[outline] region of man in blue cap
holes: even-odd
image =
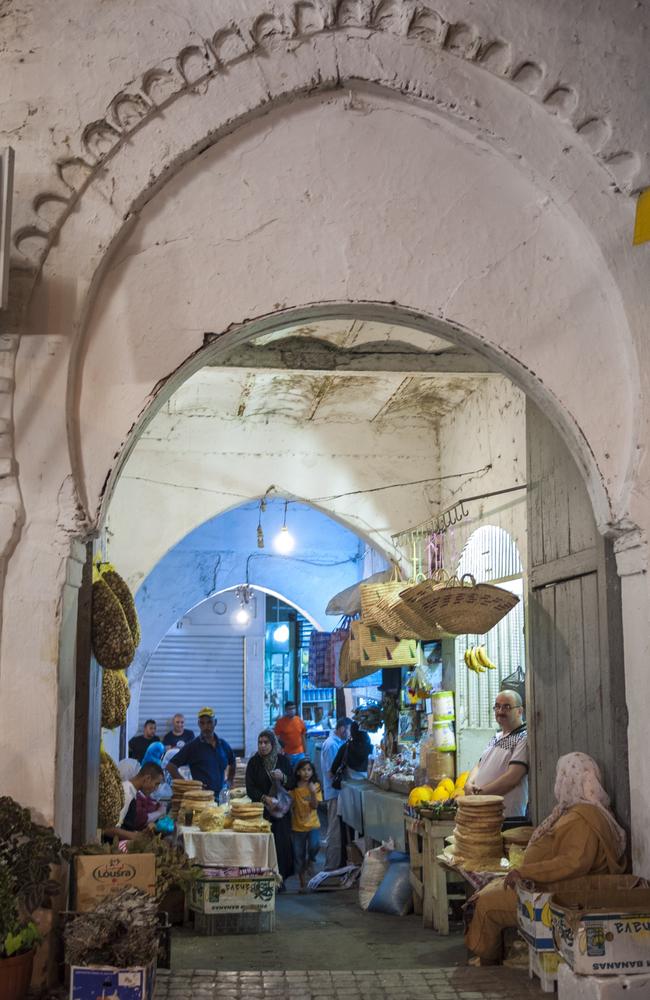
[[[199,780],[218,797],[223,788],[231,785],[235,777],[236,763],[234,752],[228,743],[215,734],[216,718],[214,710],[209,707],[203,707],[198,714],[198,721],[200,735],[182,747],[165,766],[174,779],[183,778],[178,769],[183,766],[188,766],[194,780]]]

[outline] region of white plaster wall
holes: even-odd
[[[445,475],[461,454],[468,467],[487,463],[493,466],[487,473],[463,485],[443,480],[441,484],[441,508],[445,509],[461,499],[526,483],[526,442],[525,395],[507,379],[497,377],[477,386],[476,390],[455,410],[442,419],[440,431],[441,475]],[[522,491],[469,503],[470,518],[453,528],[445,540],[448,569],[454,569],[466,543],[475,530],[484,524],[495,524],[510,533],[517,545],[525,569],[527,561],[526,492]]]
[[[185,168],[141,214],[139,222],[106,274],[88,330],[79,412],[85,491],[95,509],[119,440],[124,440],[141,404],[143,390],[162,370],[172,373],[209,330],[222,331],[243,317],[265,314],[299,301],[388,299],[444,315],[515,356],[522,355],[524,340],[528,367],[573,413],[578,401],[575,371],[599,399],[599,406],[582,413],[580,422],[612,486],[626,482],[633,411],[614,403],[621,381],[609,376],[627,364],[627,354],[608,336],[620,319],[608,295],[602,264],[592,249],[585,253],[584,234],[576,221],[487,146],[477,146],[463,131],[440,120],[430,129],[425,113],[392,98],[365,94],[351,101],[344,95],[308,101],[243,128]],[[587,354],[574,334],[576,323],[589,328],[592,348]],[[562,351],[565,364],[556,365],[557,351]],[[463,177],[462,199],[458,191],[458,175]],[[347,150],[343,165],[338,150]]]
[[[25,332],[18,357],[15,444],[20,480],[7,511],[12,533],[24,515],[25,527],[7,570],[2,638],[0,726],[15,754],[2,782],[26,802],[54,815],[58,637],[68,544],[94,521],[100,489],[133,422],[161,380],[201,344],[202,334],[277,308],[326,299],[394,301],[467,328],[512,369],[566,434],[589,482],[600,526],[637,524],[643,531],[620,555],[625,582],[628,689],[635,692],[630,731],[633,747],[644,747],[648,633],[647,555],[649,434],[648,248],[630,248],[633,202],[621,194],[647,182],[647,10],[613,0],[599,4],[489,2],[477,10],[471,0],[443,0],[441,11],[459,24],[445,25],[432,14],[417,38],[403,20],[409,4],[386,6],[374,20],[370,4],[341,5],[347,18],[338,23],[329,4],[263,6],[253,0],[225,0],[218,6],[183,2],[165,10],[124,0],[109,5],[62,0],[56,11],[56,45],[50,16],[30,2],[5,5],[2,128],[18,148],[17,244],[28,266],[48,255],[29,320],[11,314],[10,332]],[[221,145],[215,180],[203,197],[206,222],[171,265],[169,238],[184,239],[183,227],[146,220],[147,239],[158,230],[162,243],[134,241],[132,265],[144,253],[139,276],[125,263],[101,300],[103,347],[92,329],[88,369],[78,343],[89,288],[110,244],[161,182],[218,134],[279,95],[355,78],[421,96],[430,113],[405,100],[400,119],[418,132],[396,127],[395,101],[380,109],[358,94],[319,109],[303,130],[295,172],[281,154],[261,125]],[[110,160],[82,145],[83,125],[102,118],[115,93],[144,86],[143,72],[157,65],[156,90],[183,94],[160,110],[159,92],[136,131],[117,123]],[[200,46],[232,17],[249,52],[194,88],[179,80],[176,58],[191,43]],[[650,763],[641,751],[631,761],[634,819],[644,870],[650,871]],[[276,33],[257,54],[256,15],[278,11]],[[26,685],[33,695],[32,728],[42,736],[36,751],[26,738],[22,720]],[[178,295],[171,306],[164,294],[177,274],[193,301],[191,318]],[[214,234],[216,243],[202,279],[196,253]],[[161,209],[181,193],[170,187],[149,213],[162,221]],[[348,115],[348,131],[327,129],[337,110]],[[148,325],[150,304],[167,311],[156,329]],[[279,205],[269,189],[274,173],[286,201]],[[501,48],[482,53],[478,40],[502,39]],[[296,176],[314,179],[308,200]],[[158,275],[151,264],[158,250],[166,258]],[[461,123],[465,141],[449,128],[448,119]],[[222,211],[210,215],[213,194]],[[482,135],[488,153],[470,138]],[[85,469],[77,461],[81,437]],[[17,470],[7,454],[7,476]],[[69,161],[57,175],[56,159]],[[355,150],[357,135],[368,155]]]

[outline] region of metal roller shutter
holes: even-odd
[[[244,744],[244,640],[242,636],[198,635],[185,632],[166,635],[150,659],[142,684],[139,712],[139,732],[146,718],[156,719],[160,736],[170,729],[170,717],[178,712],[185,714],[186,726],[198,735],[197,711],[207,705],[213,707],[217,715],[217,731],[237,752],[242,753]]]

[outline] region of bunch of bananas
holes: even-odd
[[[496,665],[490,661],[484,646],[468,648],[465,652],[464,657],[465,663],[468,668],[476,673],[482,673],[488,670],[496,669]]]

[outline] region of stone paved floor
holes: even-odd
[[[519,969],[459,967],[417,971],[308,972],[303,971],[237,972],[190,970],[159,974],[156,990],[156,1000],[397,1000],[512,1000],[540,999],[543,995],[537,980],[529,980],[527,972]]]

